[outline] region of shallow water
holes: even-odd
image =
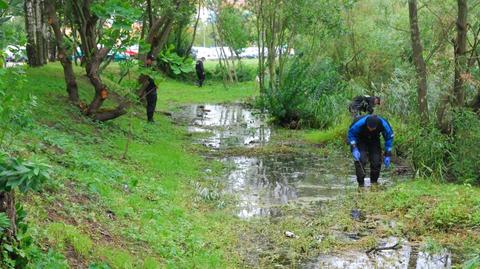
[[[249,156],[229,156],[221,159],[228,168],[225,174],[222,178],[227,192],[233,194],[237,197],[237,208],[236,213],[239,217],[247,219],[254,217],[268,217],[273,218],[281,216],[279,208],[283,205],[288,204],[304,208],[337,198],[347,192],[357,189],[357,185],[351,161],[340,156],[331,155],[327,157],[319,156],[307,151],[300,151],[294,154],[284,154]],[[247,109],[238,103],[231,105],[191,105],[183,108],[173,116],[177,122],[187,125],[189,131],[193,133],[206,133],[211,134],[197,139],[196,142],[204,145],[214,151],[220,151],[234,147],[250,148],[263,146],[269,142],[273,131],[265,122],[264,116],[254,110]],[[309,262],[298,266],[302,268],[450,268],[450,259],[448,254],[443,255],[431,256],[413,249],[406,241],[399,241],[402,247],[397,250],[384,250],[371,255],[353,251],[327,255],[323,255]],[[379,178],[380,185],[389,185],[395,181],[383,172],[386,178]],[[445,256],[445,262],[441,263],[437,256]],[[388,239],[383,244],[391,244],[393,239]],[[366,186],[370,181],[367,177]]]
[[[408,269],[412,268],[419,269],[430,269],[451,268],[451,255],[448,251],[443,250],[435,254],[429,254],[423,251],[418,251],[418,249],[412,246],[405,241],[394,237],[390,237],[382,241],[378,247],[391,247],[398,243],[398,249],[387,249],[369,253],[356,251],[350,251],[319,256],[318,258],[302,267],[308,269],[326,268],[333,269],[353,269],[376,268],[383,268]]]

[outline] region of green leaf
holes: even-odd
[[[10,227],[10,220],[7,215],[3,212],[0,212],[0,229],[3,230]]]
[[[9,252],[13,252],[13,247],[12,246],[8,244],[5,244],[3,245],[4,249],[5,249]]]
[[[0,9],[7,9],[8,7],[8,3],[6,1],[2,0],[0,0]]]

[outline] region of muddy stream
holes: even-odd
[[[222,161],[228,169],[220,179],[225,187],[225,192],[236,197],[236,215],[248,221],[254,218],[282,218],[282,211],[278,209],[284,205],[315,210],[315,206],[325,201],[333,200],[357,189],[357,185],[351,160],[340,156],[319,156],[305,149],[294,153],[255,154],[255,150],[270,144],[274,129],[266,123],[265,116],[254,110],[246,108],[240,104],[230,104],[228,105],[194,105],[183,107],[173,115],[176,122],[187,126],[189,133],[201,134],[194,141],[203,145],[213,153],[217,153],[237,148],[252,152],[244,155],[227,154],[226,157],[215,157]],[[451,254],[445,250],[432,254],[423,253],[417,246],[411,246],[405,239],[391,237],[380,240],[380,247],[399,246],[394,249],[389,249],[367,255],[364,250],[336,252],[316,257],[300,264],[289,265],[285,267],[306,268],[443,268],[451,268]],[[388,186],[400,179],[383,172],[379,181],[380,185]],[[222,156],[221,154],[212,154],[212,156]],[[367,188],[369,180],[366,178]]]

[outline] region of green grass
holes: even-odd
[[[208,165],[202,158],[190,152],[194,149],[184,129],[173,125],[168,117],[156,115],[157,123],[153,125],[145,123],[143,108],[133,108],[137,116],[131,114],[106,123],[95,123],[80,115],[77,109],[66,102],[61,66],[55,63],[41,68],[29,69],[27,86],[16,95],[23,98],[33,93],[37,98],[37,105],[34,109],[32,125],[17,136],[10,148],[12,154],[30,158],[40,158],[53,166],[53,181],[47,187],[46,191],[24,197],[32,233],[42,249],[52,248],[64,254],[73,268],[75,264],[107,263],[113,268],[217,268],[234,267],[239,262],[234,250],[236,221],[228,211],[214,209],[216,204],[203,201],[194,188],[196,182],[208,186],[209,182],[202,170]],[[215,83],[202,89],[167,79],[159,85],[159,107],[165,109],[188,103],[206,103],[229,102],[254,95],[255,91],[247,83],[226,89]],[[76,69],[82,99],[90,98],[93,90],[80,69]],[[130,123],[132,127],[134,139],[130,143],[126,159],[121,158],[124,151]]]
[[[220,81],[214,81],[206,80],[204,87],[200,88],[196,86],[194,81],[187,81],[181,82],[169,78],[164,77],[156,81],[158,88],[158,97],[157,110],[166,110],[175,108],[181,105],[196,103],[215,103],[238,102],[248,98],[252,98],[258,94],[258,89],[254,81],[245,82],[241,82],[237,84],[229,85],[225,85]],[[107,69],[105,73],[105,81],[112,85],[113,89],[118,88],[124,88],[135,84],[138,72],[136,69],[132,70],[132,74],[123,80],[121,86],[117,85],[108,79],[112,76],[116,81],[120,75],[119,64],[112,64]]]
[[[405,232],[412,233],[422,233],[424,228],[433,231],[446,231],[461,228],[475,228],[480,227],[480,189],[468,185],[446,184],[438,184],[425,180],[416,180],[416,181],[400,184],[383,192],[372,195],[367,195],[364,205],[368,210],[392,215],[401,218],[406,225]],[[376,205],[373,207],[369,204]]]
[[[303,136],[304,140],[310,143],[317,144],[341,143],[345,143],[348,129],[351,123],[351,119],[344,115],[339,118],[339,119],[337,124],[329,128],[322,130],[306,130]]]
[[[52,165],[53,179],[42,192],[19,197],[26,206],[31,234],[42,250],[53,249],[47,255],[52,261],[38,260],[36,264],[50,264],[45,268],[64,268],[51,265],[62,263],[56,253],[62,253],[72,267],[106,264],[113,268],[231,268],[245,266],[240,252],[268,240],[268,251],[262,254],[259,264],[269,267],[285,259],[297,260],[335,249],[357,248],[368,249],[382,236],[397,235],[416,241],[427,241],[433,246],[437,242],[465,255],[480,252],[479,228],[480,224],[480,188],[464,185],[440,184],[427,180],[408,181],[391,188],[349,193],[344,199],[328,203],[313,214],[298,208],[285,206],[286,216],[275,222],[265,219],[246,223],[236,220],[228,210],[218,208],[227,198],[221,196],[212,200],[202,197],[195,186],[216,190],[215,186],[203,171],[207,166],[218,174],[223,167],[217,162],[208,163],[197,154],[198,150],[184,129],[173,124],[169,118],[157,114],[157,124],[146,124],[143,107],[130,108],[129,114],[108,123],[95,123],[82,116],[76,108],[67,103],[61,65],[51,64],[41,68],[29,69],[27,86],[16,94],[20,99],[32,94],[37,96],[37,105],[33,111],[31,125],[9,140],[8,153],[25,158],[39,158]],[[200,89],[190,84],[167,79],[159,83],[159,109],[170,109],[190,103],[208,103],[231,102],[257,95],[252,83],[244,83],[225,89],[220,83],[208,83],[205,88]],[[327,152],[331,149],[336,151],[343,144],[350,121],[348,117],[339,117],[338,124],[326,130],[276,130],[273,142],[280,144],[287,140],[296,146],[299,137],[310,143],[332,145],[318,149]],[[340,242],[335,237],[335,231],[366,232],[371,233],[355,244]],[[82,99],[89,100],[93,91],[81,69],[76,69]],[[397,144],[404,144],[406,126],[395,120],[390,120],[395,131]],[[351,208],[359,208],[365,212],[368,220],[362,223],[351,220],[350,214]],[[126,159],[122,158],[130,125],[133,136]],[[286,230],[294,231],[299,236],[298,240],[286,239],[282,233]],[[263,151],[279,152],[292,150],[268,146]],[[114,89],[125,89],[130,81],[120,86],[107,79]],[[119,72],[113,65],[106,73],[111,77]],[[394,229],[384,224],[393,219],[397,224]],[[317,235],[325,236],[320,242]]]
[[[241,59],[241,63],[251,68],[257,68],[258,66],[258,59]],[[207,70],[211,70],[211,71],[215,70],[215,69],[218,64],[218,60],[206,60],[204,64],[205,69]]]

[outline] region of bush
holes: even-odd
[[[480,148],[480,122],[477,115],[471,111],[461,110],[453,114],[453,128],[454,132],[451,134],[444,134],[432,123],[426,126],[420,126],[418,119],[411,117],[408,125],[402,125],[402,128],[393,128],[396,134],[395,143],[398,150],[410,158],[415,168],[419,175],[428,177],[432,176],[441,179],[449,179],[456,182],[480,184],[480,162],[477,149]]]
[[[255,66],[248,65],[240,61],[239,61],[237,65],[236,66],[236,73],[239,82],[254,81],[258,72],[258,68]],[[219,64],[217,64],[213,70],[207,69],[205,69],[207,79],[215,80],[219,81],[223,80],[222,73],[222,71]]]
[[[277,124],[292,128],[304,127],[325,128],[331,125],[337,116],[345,111],[348,100],[342,78],[338,71],[336,66],[328,59],[322,59],[311,61],[304,59],[300,57],[293,59],[287,67],[279,89],[267,89],[266,93],[260,98],[259,104],[268,110]]]
[[[462,182],[480,184],[480,160],[478,151],[480,148],[480,121],[477,115],[471,111],[461,110],[455,114],[453,125],[454,127],[454,135],[452,143],[452,147],[449,158],[451,173],[457,181]]]

